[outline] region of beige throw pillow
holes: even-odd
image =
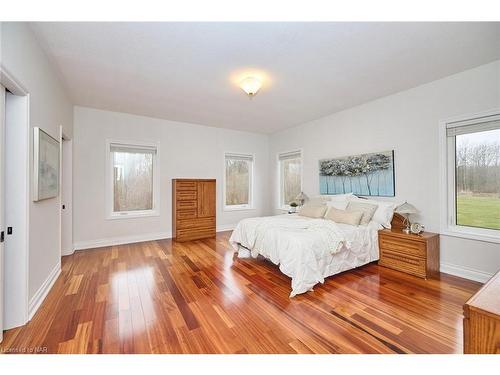
[[[374,214],[378,207],[377,205],[365,203],[353,202],[349,202],[348,206],[347,207],[347,211],[361,211],[363,214],[361,218],[360,225],[367,225],[371,220]]]
[[[337,223],[341,223],[358,226],[364,213],[361,211],[349,211],[338,209],[334,207],[329,207],[325,215],[325,219],[331,220]]]
[[[298,214],[302,216],[313,218],[323,218],[324,215],[326,210],[326,205],[313,205],[305,204],[300,210]]]

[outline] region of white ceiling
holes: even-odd
[[[212,126],[269,133],[305,122],[384,96],[489,62],[500,58],[500,23],[31,23],[32,29],[60,71],[73,102],[78,105]],[[255,69],[265,76],[264,86],[254,99],[248,99],[234,81],[246,69]]]

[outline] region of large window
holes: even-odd
[[[225,154],[225,170],[224,193],[224,207],[226,210],[247,209],[252,208],[253,168],[254,159],[252,155],[230,153]]]
[[[132,144],[121,142],[108,142],[108,151],[109,155],[108,170],[108,179],[109,183],[108,192],[109,200],[108,204],[110,218],[121,218],[139,216],[149,216],[158,214],[157,205],[157,183],[158,179],[157,172],[157,155],[158,151],[156,145],[142,144]]]
[[[296,198],[300,193],[302,189],[302,158],[301,151],[295,151],[278,154],[279,168],[279,183],[280,187],[279,196],[279,202],[280,208],[287,209],[290,203],[296,200]]]
[[[448,229],[465,234],[484,236],[500,239],[500,113],[446,123],[447,175],[447,219]]]

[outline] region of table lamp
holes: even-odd
[[[309,199],[307,195],[303,192],[300,192],[295,198],[295,200],[299,201],[301,206],[303,206],[305,201]]]
[[[410,232],[410,225],[409,216],[412,214],[418,213],[418,211],[415,206],[412,205],[405,201],[406,202],[398,206],[395,210],[396,213],[400,214],[405,218],[404,223],[406,226],[402,231],[407,234],[411,233]]]

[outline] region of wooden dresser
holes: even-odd
[[[379,246],[380,254],[379,265],[405,272],[423,278],[435,276],[439,273],[439,234],[427,232],[418,235],[414,234],[407,234],[401,231],[401,228],[393,228],[392,230],[384,229],[379,231]]]
[[[211,237],[214,237],[216,232],[216,179],[172,179],[172,214],[173,238],[177,241],[186,241]]]
[[[464,306],[464,353],[469,354],[500,354],[500,270],[496,275],[491,278],[477,293],[468,300]]]

